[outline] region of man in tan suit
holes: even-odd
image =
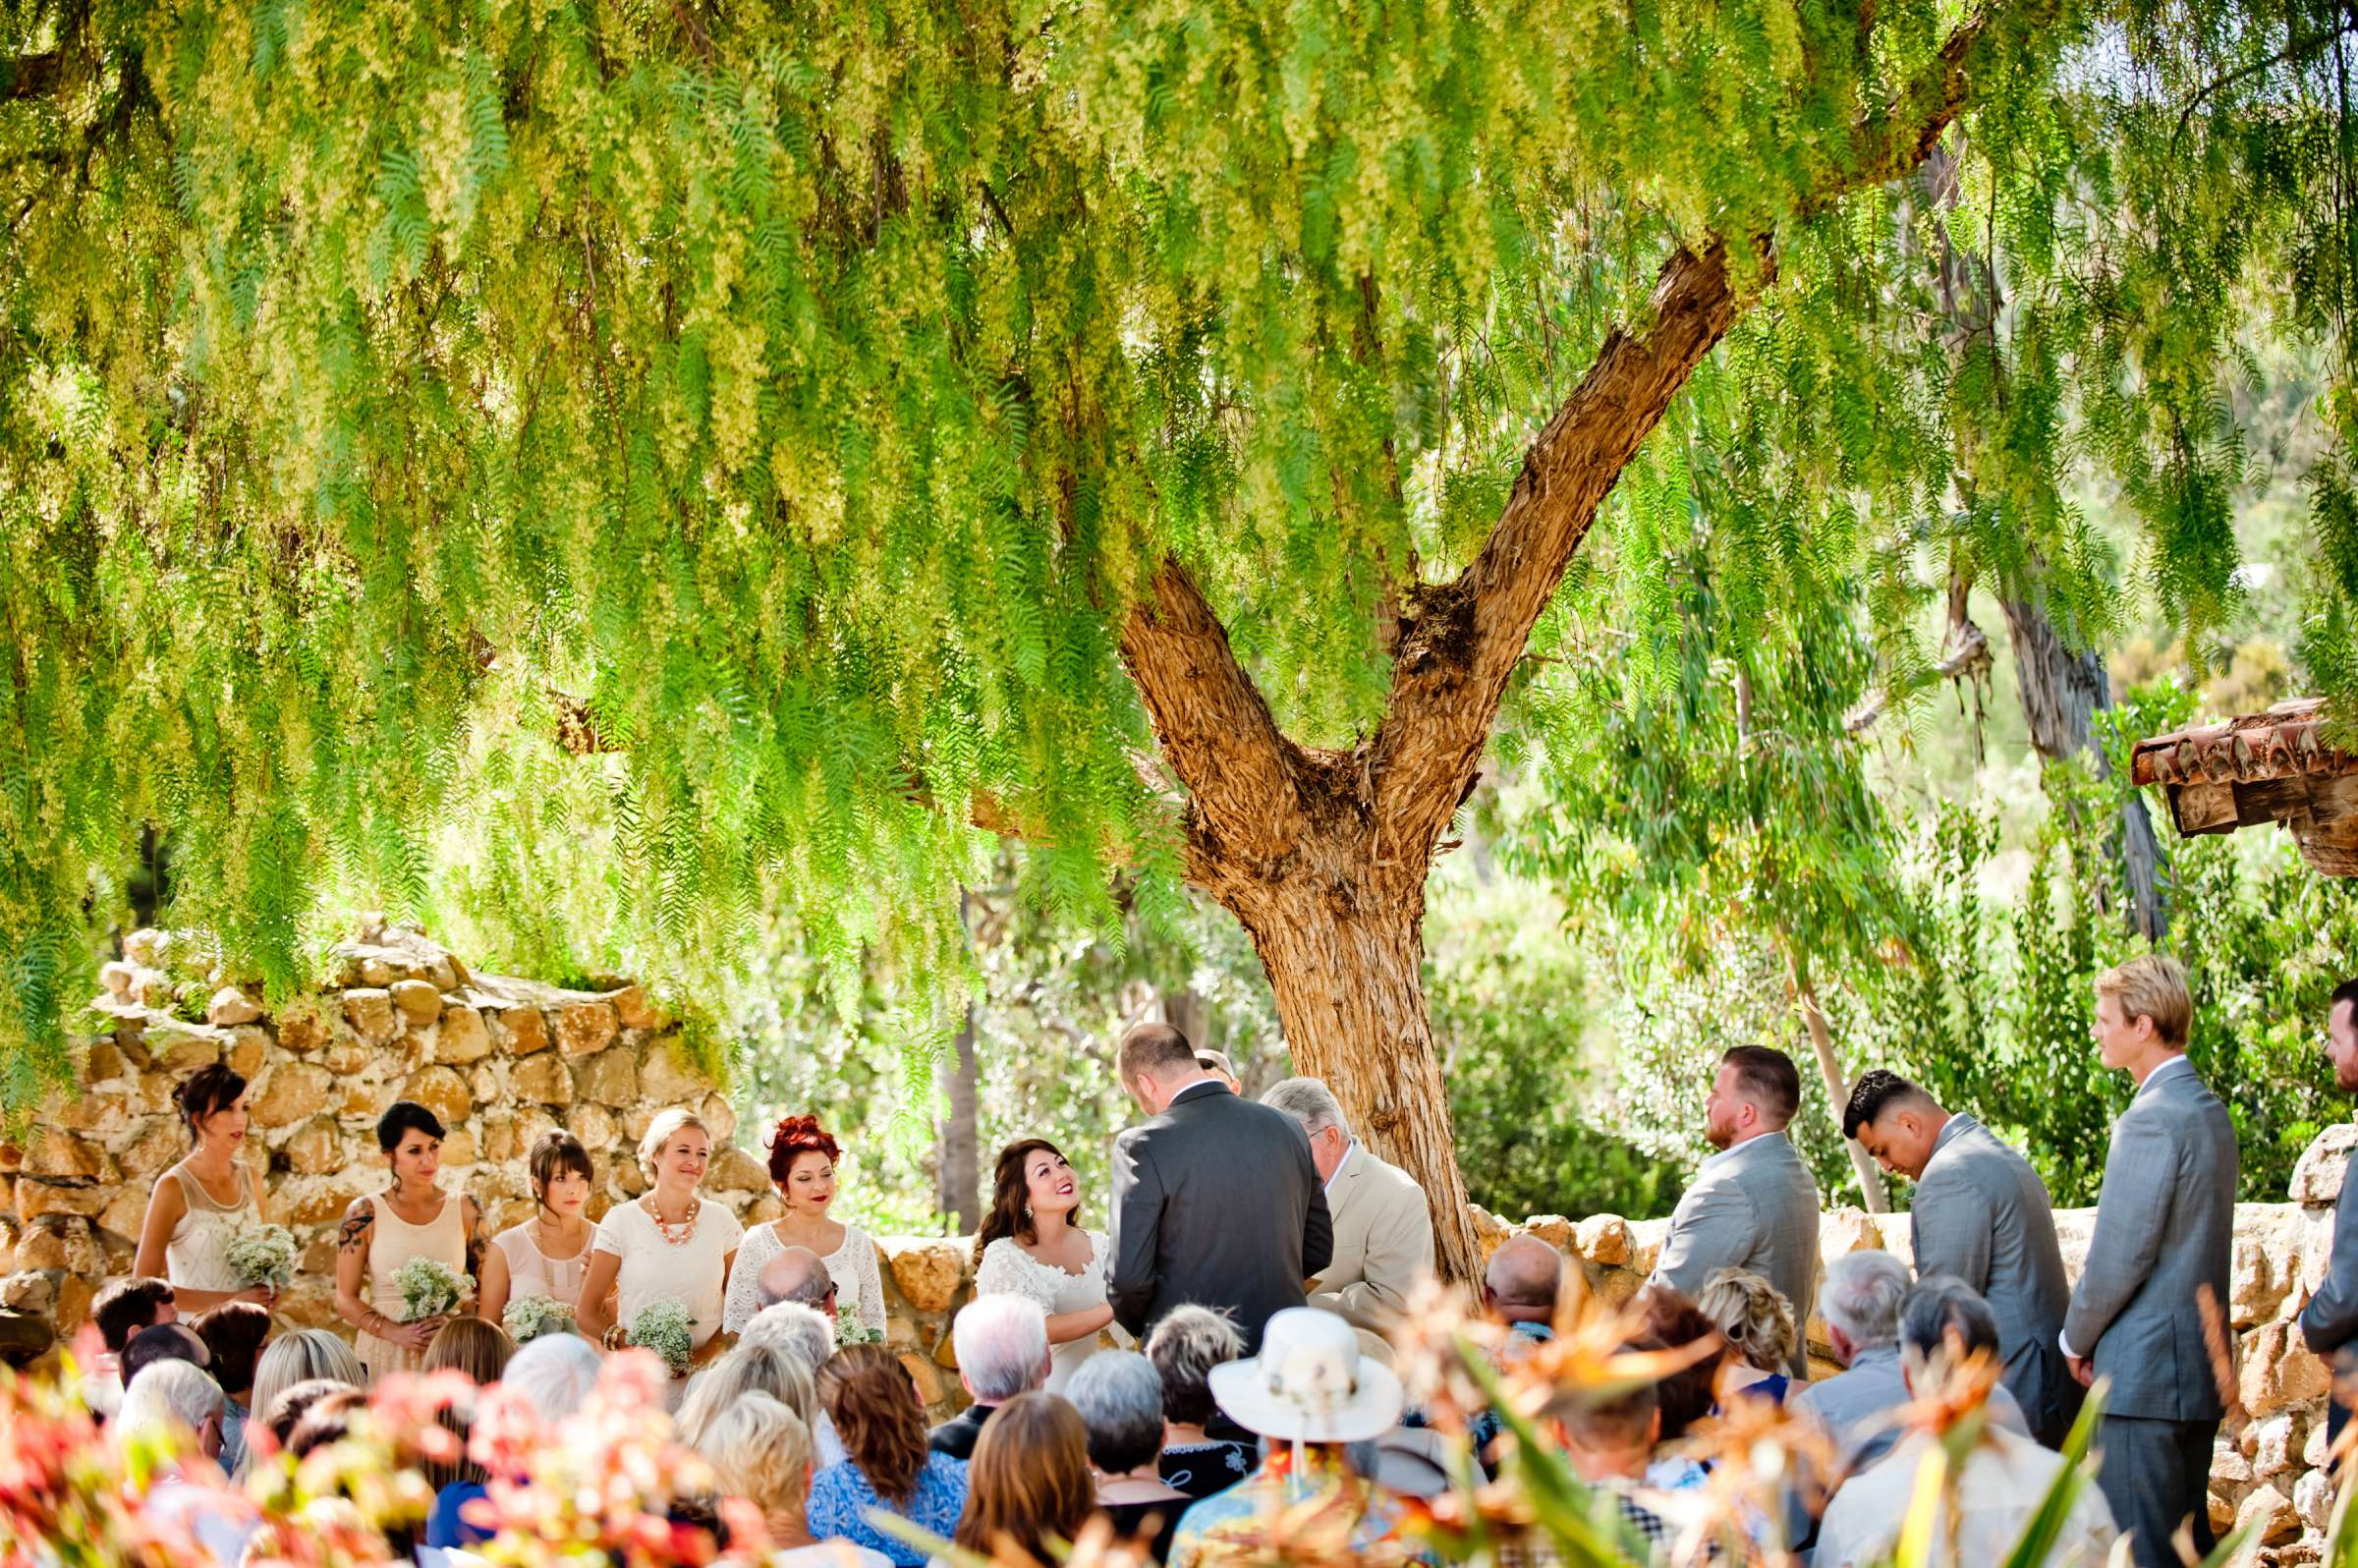
[[[1381,1334],[1403,1310],[1407,1293],[1417,1279],[1434,1272],[1435,1242],[1425,1195],[1411,1178],[1355,1142],[1334,1094],[1316,1078],[1297,1077],[1279,1083],[1264,1093],[1262,1103],[1294,1117],[1309,1137],[1314,1163],[1323,1184],[1333,1226],[1333,1250],[1330,1264],[1316,1277],[1309,1304],[1337,1314],[1362,1329]]]

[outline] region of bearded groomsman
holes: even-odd
[[[2114,1125],[2090,1251],[2066,1316],[2059,1345],[2083,1387],[2101,1375],[2111,1384],[2101,1432],[2099,1484],[2141,1568],[2177,1568],[2171,1536],[2185,1522],[2201,1557],[2213,1547],[2206,1493],[2214,1443],[2224,1409],[2199,1301],[2206,1289],[2218,1313],[2226,1312],[2239,1157],[2231,1119],[2186,1059],[2192,1003],[2182,968],[2166,956],[2147,954],[2098,977],[2095,1036],[2105,1067],[2127,1071],[2137,1086],[2129,1107]]]
[[[2334,1381],[2328,1414],[2329,1439],[2337,1437],[2350,1413],[2351,1380],[2358,1379],[2358,1219],[2353,1218],[2352,1193],[2358,1190],[2358,1179],[2345,1175],[2336,1204],[2331,1247],[2325,1278],[2297,1319],[2308,1348],[2333,1366]],[[2358,980],[2345,980],[2332,993],[2329,1007],[2326,1053],[2340,1090],[2358,1092]]]
[[[1706,1103],[1706,1139],[1719,1151],[1705,1159],[1677,1204],[1652,1279],[1693,1298],[1713,1271],[1732,1266],[1765,1275],[1792,1304],[1796,1323],[1806,1323],[1812,1312],[1818,1267],[1819,1200],[1815,1182],[1785,1133],[1799,1102],[1799,1076],[1789,1056],[1768,1047],[1737,1046],[1724,1053]],[[1808,1378],[1806,1352],[1799,1334],[1787,1370],[1796,1382]]]
[[[2048,1191],[2026,1158],[1968,1114],[1949,1113],[1918,1085],[1881,1068],[1859,1079],[1844,1114],[1844,1132],[1886,1169],[1916,1184],[1910,1206],[1913,1254],[1920,1276],[1954,1275],[1988,1302],[1997,1323],[2004,1381],[2037,1440],[2058,1448],[2078,1411],[2080,1389],[2070,1376],[2057,1342],[2070,1295]]]

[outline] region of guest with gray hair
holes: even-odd
[[[1164,1482],[1199,1501],[1242,1481],[1256,1463],[1257,1453],[1243,1442],[1211,1436],[1207,1429],[1217,1409],[1208,1383],[1212,1370],[1241,1357],[1242,1339],[1224,1314],[1200,1306],[1183,1306],[1172,1311],[1157,1324],[1144,1351],[1160,1379],[1164,1427],[1158,1473]]]
[[[1401,1316],[1409,1289],[1434,1271],[1434,1234],[1425,1194],[1414,1180],[1356,1142],[1339,1103],[1327,1086],[1316,1078],[1298,1077],[1279,1082],[1262,1096],[1262,1103],[1292,1116],[1307,1134],[1332,1223],[1332,1259],[1317,1276],[1307,1304],[1337,1314],[1364,1329],[1379,1335]]]
[[[569,1332],[535,1337],[517,1350],[501,1376],[502,1385],[523,1395],[543,1423],[554,1425],[573,1416],[594,1391],[601,1372],[601,1358],[586,1339]]]
[[[674,1426],[680,1441],[704,1453],[707,1459],[716,1457],[707,1440],[718,1420],[746,1396],[759,1394],[780,1401],[808,1424],[816,1407],[815,1381],[797,1354],[758,1345],[740,1344],[691,1379]]]
[[[1147,1356],[1127,1350],[1101,1352],[1078,1368],[1063,1393],[1080,1413],[1086,1429],[1089,1460],[1095,1474],[1095,1501],[1124,1539],[1150,1538],[1152,1558],[1158,1562],[1165,1559],[1179,1516],[1193,1498],[1165,1482],[1157,1471],[1165,1432],[1161,1376]]]
[[[1914,1302],[1930,1325],[1936,1313],[1955,1312],[1974,1321],[1995,1322],[1989,1305],[1951,1276],[1928,1276],[1929,1289],[1912,1287],[1908,1267],[1888,1252],[1869,1251],[1838,1258],[1827,1265],[1820,1305],[1837,1358],[1847,1370],[1838,1375],[1810,1385],[1796,1398],[1795,1410],[1817,1420],[1833,1437],[1845,1470],[1856,1474],[1881,1460],[1901,1438],[1898,1417],[1911,1398],[1901,1364],[1901,1317],[1903,1302]],[[2029,1428],[2019,1405],[2001,1382],[1992,1390],[1987,1409],[1993,1422],[2029,1436]],[[1931,1330],[1937,1349],[1940,1329]]]
[[[739,1339],[739,1347],[756,1346],[777,1350],[795,1357],[814,1378],[836,1348],[834,1320],[811,1306],[793,1302],[781,1302],[761,1310],[749,1321]]]
[[[1042,1387],[1051,1369],[1045,1315],[1033,1300],[1015,1295],[979,1296],[956,1315],[951,1330],[961,1380],[973,1403],[957,1416],[932,1428],[927,1445],[933,1451],[962,1461],[970,1458],[984,1422],[995,1409],[1017,1395]]]
[[[122,1446],[164,1438],[190,1441],[196,1454],[208,1465],[219,1456],[226,1397],[209,1374],[189,1361],[173,1358],[152,1362],[131,1376],[108,1435]],[[251,1507],[233,1493],[188,1481],[178,1465],[168,1464],[155,1470],[140,1507],[144,1520],[166,1536],[186,1535],[221,1565],[237,1564],[259,1524]]]

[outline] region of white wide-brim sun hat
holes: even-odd
[[[1209,1388],[1222,1411],[1250,1431],[1275,1440],[1334,1443],[1370,1441],[1397,1425],[1405,1405],[1403,1386],[1391,1370],[1362,1353],[1355,1328],[1343,1318],[1316,1308],[1282,1309],[1267,1321],[1259,1356],[1215,1367],[1209,1372]]]

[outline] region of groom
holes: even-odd
[[[1184,1034],[1163,1023],[1135,1025],[1120,1041],[1116,1068],[1123,1085],[1150,1120],[1117,1136],[1113,1152],[1112,1252],[1108,1297],[1118,1323],[1140,1337],[1175,1306],[1195,1304],[1228,1310],[1251,1357],[1271,1314],[1305,1305],[1304,1281],[1326,1267],[1331,1260],[1332,1222],[1307,1137],[1292,1116],[1244,1099],[1202,1066]]]

